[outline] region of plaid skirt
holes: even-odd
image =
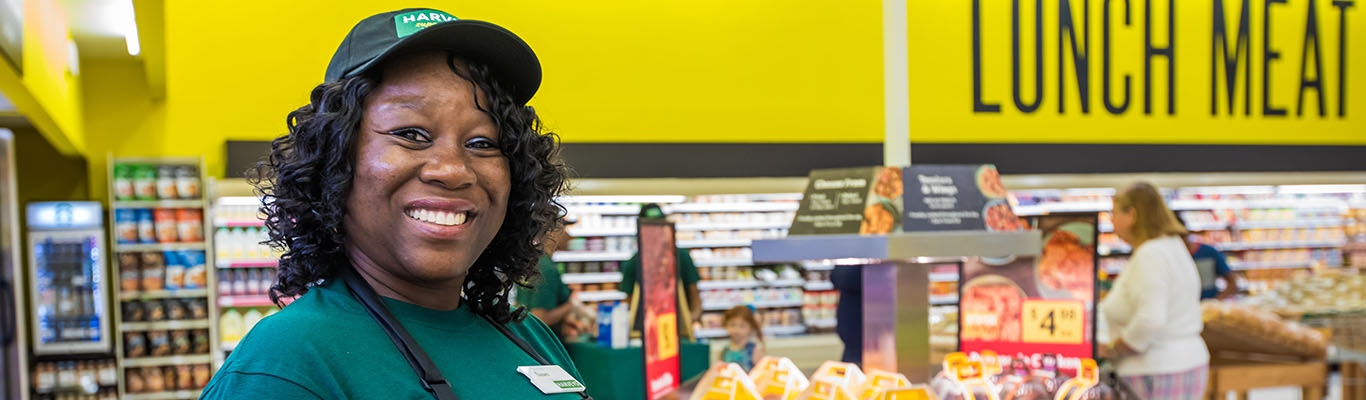
[[[1144,400],[1195,400],[1205,398],[1208,381],[1208,365],[1204,365],[1187,371],[1169,374],[1124,376],[1121,377],[1130,388]]]

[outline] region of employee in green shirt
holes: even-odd
[[[697,283],[701,280],[696,266],[687,249],[681,249],[675,248],[677,261],[677,269],[679,281],[684,285],[687,303],[689,310],[689,322],[698,322],[702,313],[700,295]],[[625,292],[628,296],[632,295],[637,280],[636,276],[639,269],[639,252],[636,252],[631,258],[621,264],[622,280],[618,290]],[[664,219],[664,214],[659,205],[652,203],[643,205],[639,214],[639,218]]]
[[[517,295],[518,304],[527,307],[531,313],[548,325],[563,338],[567,341],[577,338],[586,327],[571,315],[575,307],[580,304],[575,293],[564,283],[557,263],[553,261],[552,256],[555,252],[567,250],[570,236],[567,232],[573,222],[566,220],[563,228],[549,233],[543,244],[544,254],[538,259],[538,267],[541,273],[541,279],[531,281],[531,287],[518,290]]]
[[[255,169],[252,181],[267,199],[262,206],[272,245],[285,249],[270,296],[278,304],[294,299],[279,312],[260,321],[231,354],[202,393],[203,399],[583,399],[580,375],[549,327],[522,309],[509,307],[509,292],[517,282],[526,282],[538,273],[534,260],[543,253],[535,241],[559,226],[557,198],[565,186],[566,170],[556,158],[558,142],[553,133],[542,133],[537,115],[527,104],[540,83],[540,64],[526,43],[507,30],[486,22],[460,19],[436,9],[407,9],[366,17],[345,37],[327,68],[325,81],[311,92],[310,103],[288,114],[288,134],[273,141],[271,154]]]

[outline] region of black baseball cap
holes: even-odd
[[[450,50],[489,65],[494,79],[521,104],[525,104],[537,91],[542,78],[539,61],[530,47],[520,38],[506,29],[485,21],[460,19],[448,13],[432,9],[410,8],[369,16],[355,25],[340,44],[326,69],[325,82],[333,82],[364,73],[392,56],[426,50]]]

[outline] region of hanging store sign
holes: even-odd
[[[1186,2],[1171,0],[932,0],[907,3],[911,134],[912,142],[969,143],[1053,142],[1059,143],[1366,144],[1366,21],[1366,13],[1358,0],[1218,0]]]

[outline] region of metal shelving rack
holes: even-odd
[[[822,263],[832,265],[857,265],[863,267],[864,339],[864,366],[901,372],[913,381],[929,381],[931,371],[929,313],[932,302],[927,290],[931,277],[929,265],[960,260],[965,257],[995,257],[1039,254],[1042,242],[1039,231],[1003,232],[968,231],[899,233],[884,235],[818,235],[754,241],[752,247],[754,262],[778,263],[791,262]]]
[[[203,236],[203,242],[176,243],[130,244],[119,243],[116,236],[110,240],[114,255],[111,259],[117,260],[117,254],[127,252],[190,250],[204,252],[206,273],[206,288],[197,289],[163,290],[130,293],[125,293],[115,279],[110,285],[114,300],[113,305],[115,345],[119,398],[131,400],[162,399],[193,399],[199,396],[201,390],[165,390],[158,392],[131,393],[127,391],[126,370],[130,368],[191,364],[208,364],[211,376],[223,361],[213,355],[220,347],[218,339],[216,296],[217,279],[212,269],[215,264],[210,227],[208,197],[206,190],[205,165],[202,157],[114,157],[110,154],[107,165],[107,180],[110,184],[108,196],[111,211],[108,217],[111,232],[116,232],[115,210],[130,208],[199,208],[201,212]],[[170,200],[118,200],[114,192],[114,164],[191,165],[198,170],[200,195],[198,199]],[[208,329],[209,353],[134,358],[125,357],[124,337],[127,332],[155,330],[194,330]],[[169,298],[205,298],[207,319],[148,322],[123,322],[122,302]],[[120,276],[118,262],[110,262],[111,277]]]

